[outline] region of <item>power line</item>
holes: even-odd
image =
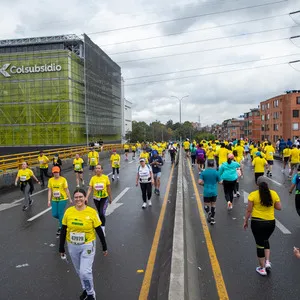
[[[275,29],[258,31],[255,32],[245,33],[234,35],[223,37],[219,37],[194,41],[184,42],[182,43],[172,44],[161,46],[149,47],[147,48],[137,49],[125,51],[113,53],[109,53],[109,55],[117,55],[130,53],[143,51],[150,50],[159,49],[177,46],[184,45],[192,44],[210,41],[225,39],[231,38],[244,36],[247,35],[253,35],[262,33],[278,31],[286,29],[296,28],[300,26],[298,25],[294,25],[296,26],[289,26]]]
[[[296,54],[291,54],[279,56],[271,57],[255,60],[250,60],[241,62],[224,64],[222,65],[217,65],[205,67],[196,68],[192,69],[188,69],[172,72],[159,73],[150,75],[138,76],[140,77],[125,78],[125,81],[134,80],[142,78],[146,78],[153,77],[168,75],[186,72],[196,71],[198,70],[209,69],[213,68],[230,66],[256,62],[265,61],[269,60],[274,59],[292,56],[299,55],[300,55],[300,53],[294,53]]]
[[[267,17],[249,20],[250,21],[246,21],[231,23],[215,26],[214,26],[203,28],[192,30],[184,31],[157,36],[150,37],[132,40],[121,42],[107,44],[100,46],[102,47],[113,46],[118,45],[135,42],[149,40],[158,38],[171,36],[176,35],[187,34],[192,32],[203,31],[207,30],[220,28],[229,26],[243,24],[253,22],[270,19],[290,15],[287,13],[283,14],[281,14]]]
[[[146,58],[142,58],[133,60],[122,61],[116,62],[119,64],[123,63],[128,63],[132,62],[148,60],[155,59],[163,58],[168,57],[178,56],[190,54],[201,53],[209,51],[221,50],[226,49],[231,49],[231,48],[247,46],[254,45],[269,43],[277,41],[289,40],[291,38],[287,37],[285,38],[283,38],[270,40],[259,42],[242,44],[240,45],[232,45],[230,46],[213,48],[200,50],[187,52],[178,53],[165,55],[158,56]]]
[[[242,8],[226,10],[218,12],[209,13],[191,16],[189,16],[178,18],[167,20],[160,21],[136,25],[123,27],[112,29],[102,31],[87,33],[87,35],[90,35],[99,34],[112,32],[124,30],[137,28],[149,26],[154,25],[167,23],[176,21],[180,21],[189,19],[193,19],[201,17],[215,15],[220,14],[248,9],[261,7],[277,4],[289,1],[287,0],[279,0],[281,1],[272,2],[256,5],[246,7]]]
[[[201,77],[205,76],[221,74],[249,70],[263,68],[267,68],[273,66],[277,66],[287,64],[289,64],[289,62],[282,62],[284,63],[279,63],[261,66],[252,67],[235,70],[222,71],[204,74],[202,74],[190,76],[179,77],[170,79],[165,79],[150,81],[137,83],[127,84],[124,86],[129,86],[140,85],[156,83],[168,81],[179,80],[197,77]]]

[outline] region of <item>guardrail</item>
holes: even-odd
[[[21,153],[17,154],[0,156],[0,174],[6,173],[11,170],[20,169],[22,162],[26,161],[30,167],[39,165],[37,158],[40,151],[35,151],[33,152]],[[87,154],[90,150],[91,147],[83,146],[78,147],[73,147],[53,149],[43,150],[44,153],[49,159],[51,161],[56,153],[58,153],[61,160],[69,158],[75,158],[75,154],[83,155]],[[98,148],[94,147],[96,151],[101,152],[106,151],[110,151],[114,149],[119,150],[123,149],[123,144],[108,144]]]

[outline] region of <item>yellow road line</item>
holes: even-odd
[[[188,160],[188,164],[192,180],[194,190],[197,202],[198,208],[199,213],[205,238],[208,251],[212,267],[213,274],[214,276],[218,294],[220,300],[225,300],[229,299],[229,298],[226,287],[223,277],[221,269],[218,261],[213,243],[211,237],[206,220],[204,211],[200,198],[199,193],[191,166],[190,162]]]
[[[171,183],[172,178],[174,169],[174,165],[173,164],[171,171],[170,176],[168,181],[165,195],[157,225],[149,256],[146,269],[145,274],[140,292],[139,299],[140,300],[147,300],[150,288],[151,281],[153,273],[155,263],[158,247],[160,237],[163,223],[166,210],[167,202],[169,194]]]

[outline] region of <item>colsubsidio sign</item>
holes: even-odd
[[[4,64],[0,69],[0,74],[1,74],[5,77],[11,77],[11,74],[22,74],[35,73],[54,72],[60,72],[62,69],[61,65],[56,65],[55,63],[42,65],[26,66],[18,66],[12,65],[8,63],[9,64]]]

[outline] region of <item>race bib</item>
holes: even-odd
[[[85,243],[85,233],[70,232],[70,239],[71,243],[77,245],[81,245]]]
[[[118,161],[114,161],[113,163],[114,165],[118,165],[120,163]]]
[[[147,176],[148,177],[144,176],[146,177],[140,177],[140,181],[143,183],[145,183],[149,182],[149,177]]]
[[[53,197],[56,198],[60,198],[61,196],[61,195],[60,191],[53,191]]]
[[[94,186],[95,190],[100,191],[104,189],[104,184],[102,183],[96,183]]]
[[[92,157],[91,160],[91,162],[95,162],[96,160],[96,158]]]
[[[42,160],[39,161],[40,164],[44,164],[44,161]]]
[[[81,165],[79,164],[75,164],[75,170],[80,170],[81,169]]]
[[[269,155],[272,156],[273,156],[273,152],[269,152]]]
[[[24,176],[20,176],[20,181],[22,182],[26,181],[26,175]]]

